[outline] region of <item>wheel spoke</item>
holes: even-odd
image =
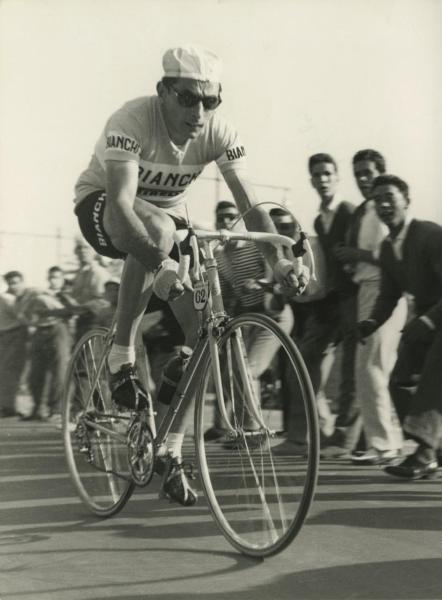
[[[206,358],[196,410],[195,422],[197,449],[202,482],[213,515],[225,537],[240,551],[253,556],[267,556],[282,550],[296,535],[305,519],[313,496],[317,473],[318,445],[318,434],[314,396],[305,366],[293,342],[282,332],[277,324],[266,317],[252,314],[233,319],[216,344],[219,366],[215,370],[211,367],[213,355]],[[300,417],[305,423],[306,456],[278,452],[278,432],[285,428],[280,408],[284,402],[292,402],[297,396],[297,408],[304,412]],[[204,432],[212,426],[219,398],[215,400],[214,406],[208,404],[209,390],[217,390],[222,387],[223,405],[233,432],[227,429],[224,440],[211,442],[204,440]],[[260,376],[272,361],[280,370],[274,378],[279,380],[272,390],[272,406],[263,407],[260,392]],[[272,351],[261,362],[256,356],[256,340],[267,340]],[[224,376],[220,382],[212,381],[220,373]],[[286,381],[290,381],[290,387],[282,384]]]

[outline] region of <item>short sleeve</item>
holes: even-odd
[[[132,161],[139,162],[141,150],[140,129],[137,118],[126,109],[122,108],[112,115],[108,121],[105,128],[105,139],[104,160],[111,160]]]
[[[234,127],[227,122],[221,119],[216,119],[213,124],[214,128],[215,157],[216,163],[220,170],[223,174],[229,171],[247,171],[246,151],[243,143]]]

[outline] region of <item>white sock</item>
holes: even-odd
[[[182,452],[182,446],[184,438],[184,433],[169,433],[167,440],[167,445],[170,455],[174,458],[181,458]]]
[[[113,344],[109,353],[108,358],[108,362],[110,373],[114,374],[119,371],[122,365],[127,364],[135,364],[136,355],[135,354],[135,346],[124,346]]]

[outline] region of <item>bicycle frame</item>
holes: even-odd
[[[213,366],[213,375],[219,410],[226,429],[232,436],[236,436],[237,432],[230,422],[225,405],[217,341],[224,325],[228,322],[229,318],[224,309],[220,283],[213,243],[226,242],[233,240],[264,242],[283,245],[288,249],[294,263],[302,264],[300,257],[305,251],[312,252],[306,236],[302,237],[301,242],[306,244],[305,248],[296,245],[292,239],[278,234],[245,231],[240,233],[225,230],[215,231],[197,230],[190,229],[176,232],[176,241],[180,244],[186,236],[190,235],[189,246],[193,256],[193,265],[191,273],[195,283],[207,281],[208,287],[207,305],[200,313],[200,323],[199,338],[183,377],[178,385],[170,406],[157,432],[155,443],[157,449],[164,443],[183,402],[187,396],[190,386],[208,347],[210,352]],[[240,330],[234,337],[235,348],[233,350],[238,361],[237,365],[246,384],[245,398],[252,415],[261,428],[266,428],[258,409],[258,402],[253,387],[252,379],[246,365],[246,353],[244,341]],[[190,260],[181,253],[179,274],[183,281],[189,269]],[[198,240],[203,242],[204,259],[201,270],[199,247]],[[311,275],[315,278],[315,272]]]
[[[200,326],[198,341],[182,378],[178,385],[168,410],[157,430],[154,411],[148,411],[146,415],[154,440],[156,451],[163,445],[178,413],[189,392],[191,384],[208,347],[211,355],[214,381],[218,400],[218,407],[227,432],[236,437],[237,432],[230,422],[225,406],[217,341],[229,318],[224,309],[216,258],[214,254],[214,243],[225,243],[232,240],[263,242],[282,245],[289,249],[294,263],[300,265],[302,261],[299,255],[305,253],[305,247],[301,248],[294,243],[292,239],[278,234],[246,231],[238,233],[227,230],[213,231],[188,229],[176,232],[175,241],[180,245],[185,237],[190,235],[189,246],[194,259],[191,273],[194,283],[207,283],[207,303],[199,313]],[[252,415],[261,428],[266,428],[260,415],[251,377],[246,365],[246,353],[244,341],[239,330],[234,337],[234,346],[233,351],[237,360],[237,365],[246,384],[245,398]],[[179,277],[183,280],[188,274],[190,261],[189,256],[180,253]],[[85,424],[97,430],[115,436],[123,441],[122,435],[86,418]],[[105,361],[106,351],[95,370],[95,376],[87,403],[90,403],[95,386],[100,376]],[[114,319],[106,344],[106,349],[111,345],[115,327]],[[199,258],[200,240],[203,244],[204,258],[201,266]],[[305,236],[302,240],[310,253],[308,240]]]

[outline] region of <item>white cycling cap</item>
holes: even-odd
[[[169,49],[164,53],[163,60],[164,76],[169,77],[187,78],[218,83],[220,82],[222,67],[221,61],[214,53],[207,49],[197,46],[188,44],[178,47]]]

